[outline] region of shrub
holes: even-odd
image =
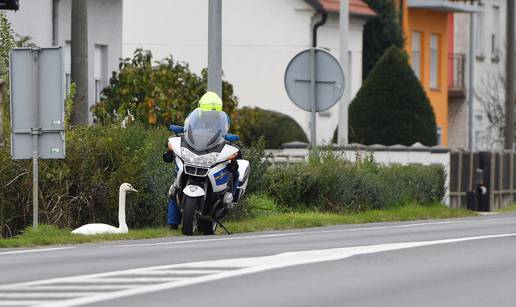
[[[364,28],[364,33],[363,68],[363,78],[365,81],[378,61],[388,48],[394,45],[399,48],[403,48],[404,42],[403,31],[400,22],[401,17],[392,0],[365,0],[366,3],[376,12],[377,16],[368,19]]]
[[[132,59],[122,59],[119,65],[119,72],[114,72],[107,87],[102,91],[101,100],[91,108],[97,121],[107,124],[120,121],[129,115],[145,127],[154,127],[167,126],[172,123],[182,124],[187,115],[198,106],[199,99],[206,92],[207,78],[207,70],[202,70],[201,77],[190,71],[188,64],[177,62],[170,57],[158,62],[153,62],[151,51],[136,50]],[[224,103],[224,111],[231,116],[238,103],[237,99],[233,94],[233,86],[224,80],[222,99]]]
[[[140,192],[128,194],[127,220],[130,227],[154,226],[164,224],[166,208],[166,194],[172,178],[172,168],[162,162],[161,156],[168,133],[162,130],[146,130],[137,125],[132,125],[127,128],[89,126],[76,128],[67,133],[67,157],[63,160],[41,160],[40,165],[40,222],[65,227],[75,227],[86,223],[99,222],[117,225],[118,188],[121,183],[128,182],[134,185]],[[10,157],[10,148],[0,149],[0,227],[0,234],[4,236],[15,233],[31,223],[32,190],[31,169],[30,161],[13,161]]]
[[[306,208],[325,211],[343,212],[350,211],[361,211],[371,209],[381,209],[409,202],[416,202],[424,204],[441,201],[444,196],[445,173],[442,167],[432,166],[402,166],[398,165],[386,166],[376,165],[369,159],[355,163],[348,162],[337,157],[323,156],[318,163],[314,158],[310,163],[305,163],[282,168],[270,168],[267,174],[268,187],[266,194],[276,200],[284,209],[295,210]]]
[[[287,115],[273,111],[256,108],[243,107],[245,108],[238,109],[233,121],[236,129],[241,137],[243,142],[246,146],[250,146],[261,137],[264,137],[266,149],[275,149],[280,148],[281,144],[294,141],[308,142],[307,137],[300,125],[294,119]]]
[[[391,145],[400,144],[409,146],[417,142],[430,146],[436,145],[437,141],[435,115],[423,88],[408,63],[406,52],[392,46],[379,61],[349,107],[350,142],[362,143],[367,145],[374,144]]]

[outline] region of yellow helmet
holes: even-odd
[[[209,91],[208,92],[204,94],[201,98],[199,102],[199,108],[204,111],[222,111],[223,104],[222,100],[216,93]]]

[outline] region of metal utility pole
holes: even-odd
[[[344,83],[345,82],[344,92],[339,107],[338,139],[338,145],[344,145],[348,143],[348,111],[350,99],[351,97],[350,92],[349,63],[348,43],[349,35],[349,0],[340,0],[340,61],[345,77]]]
[[[88,86],[88,43],[87,0],[72,0],[71,13],[71,74],[72,80],[76,85],[76,94],[73,108],[72,119],[73,124],[78,125],[83,125],[88,124],[89,111]]]
[[[208,90],[216,93],[222,98],[222,0],[209,0],[208,41]]]
[[[4,145],[3,118],[3,101],[4,87],[5,81],[0,79],[0,147],[3,147]]]
[[[515,84],[515,59],[514,61],[515,53],[515,2],[512,0],[507,1],[507,43],[506,66],[506,96],[505,129],[504,133],[505,141],[505,149],[513,150],[514,138],[514,113],[515,93],[516,89],[514,88]]]
[[[468,94],[468,147],[469,151],[475,151],[475,138],[474,109],[474,73],[475,51],[475,17],[474,13],[470,13],[470,30],[469,53],[469,71]]]

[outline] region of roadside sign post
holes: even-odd
[[[33,128],[31,129],[32,139],[32,150],[33,172],[33,226],[34,230],[37,230],[39,223],[39,184],[39,132],[40,134],[39,125],[39,87],[37,86],[39,83],[39,49],[33,48],[31,50],[33,58],[33,71],[32,75],[33,93],[32,98]]]
[[[38,216],[39,200],[39,159],[65,159],[64,102],[64,79],[62,51],[60,47],[48,48],[18,48],[12,49],[10,54],[11,110],[11,155],[14,160],[27,160],[32,159],[33,165],[33,228],[37,230],[39,222]]]
[[[344,74],[338,60],[326,50],[318,48],[311,48],[298,53],[289,63],[286,70],[284,80],[286,91],[291,101],[300,108],[311,113],[310,133],[311,137],[310,141],[313,149],[317,147],[316,132],[316,128],[317,112],[326,111],[335,105],[339,100],[344,92],[345,82]]]

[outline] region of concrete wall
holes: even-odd
[[[240,98],[240,106],[255,106],[280,112],[292,116],[309,136],[309,114],[295,107],[285,93],[283,80],[284,72],[290,59],[303,49],[311,47],[311,27],[314,20],[314,10],[302,0],[223,0],[223,68],[226,79],[234,85],[235,94]],[[131,56],[135,49],[141,47],[152,51],[156,60],[172,55],[175,59],[189,63],[194,72],[199,73],[207,64],[207,32],[208,0],[185,1],[181,0],[153,0],[152,5],[138,0],[124,0],[124,56]],[[356,93],[361,86],[362,76],[362,30],[364,21],[351,17],[350,38],[352,92]],[[340,52],[339,45],[338,16],[330,13],[327,24],[319,29],[319,46],[325,48],[338,57]],[[322,143],[330,141],[338,121],[338,106],[318,116],[318,141]]]
[[[122,0],[88,0],[88,32],[89,80],[88,84],[89,92],[89,104],[92,105],[95,101],[94,71],[95,63],[95,45],[105,46],[106,55],[103,60],[106,68],[103,72],[102,81],[105,86],[112,72],[118,69],[119,59],[122,55],[123,2]],[[47,47],[52,45],[52,0],[25,0],[20,2],[20,10],[15,12],[10,11],[6,12],[7,16],[13,27],[15,33],[24,36],[31,36],[31,42],[41,47]],[[65,48],[65,71],[70,74],[69,60],[71,50],[65,46],[71,41],[71,0],[60,0],[58,12],[59,16],[58,23],[58,39],[59,45]]]

